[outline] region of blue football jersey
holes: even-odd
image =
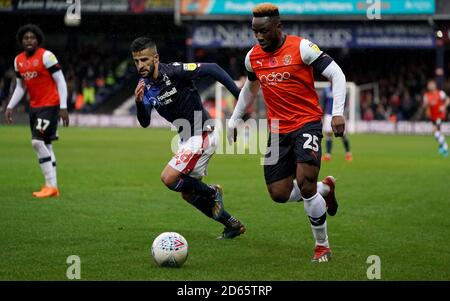
[[[191,63],[187,64],[179,63],[173,63],[169,64],[159,63],[159,75],[157,79],[141,78],[144,80],[145,86],[143,101],[146,108],[149,112],[153,108],[164,118],[171,123],[177,128],[179,133],[184,129],[176,120],[185,120],[189,123],[191,128],[190,135],[197,134],[203,130],[206,121],[211,119],[208,111],[204,108],[198,91],[193,80],[201,76],[201,63]],[[195,114],[202,117],[194,118]]]

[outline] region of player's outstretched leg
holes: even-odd
[[[317,182],[317,190],[322,196],[325,199],[327,207],[327,212],[330,216],[334,216],[337,212],[338,206],[337,200],[335,194],[335,185],[336,181],[333,176],[327,176],[321,182]],[[301,193],[296,180],[294,178],[293,183],[293,187],[288,202],[298,202],[303,200]]]
[[[224,208],[222,197],[223,192],[221,187],[218,185],[210,185],[206,184],[200,180],[183,174],[168,166],[162,174],[161,177],[162,182],[170,189],[174,191],[181,192],[183,198],[207,216],[223,224],[225,228],[221,238],[233,238],[245,232],[245,228],[244,225],[228,213]]]
[[[232,216],[224,209],[223,200],[223,188],[219,185],[213,185],[216,189],[216,194],[214,200],[214,206],[212,210],[213,214],[213,218],[217,221],[221,223],[225,226],[224,230],[221,235],[216,238],[221,239],[232,239],[244,233],[245,233],[246,229],[244,225],[238,220],[233,216]]]
[[[332,254],[329,244],[327,230],[327,223],[326,219],[327,215],[327,205],[325,200],[318,191],[317,186],[317,177],[319,173],[319,167],[311,165],[307,163],[299,163],[297,166],[297,180],[304,196],[304,210],[309,219],[315,242],[315,249],[312,261],[320,263],[330,261]]]
[[[314,255],[311,262],[316,262],[320,263],[329,261],[331,259],[332,253],[329,245],[327,232],[326,209],[326,205],[325,201],[322,196],[318,193],[309,198],[304,198],[304,205],[305,213],[307,214],[311,224],[311,227],[315,241],[315,246]]]
[[[53,166],[50,152],[43,141],[35,139],[32,139],[32,145],[37,155],[40,164],[41,170],[44,176],[45,180],[45,186],[39,191],[32,194],[35,197],[42,198],[59,196],[59,191],[57,187],[55,170]]]
[[[328,176],[324,178],[321,183],[319,181],[318,184],[318,191],[326,189],[319,184],[327,185],[328,187],[328,191],[327,195],[321,194],[324,198],[326,203],[327,209],[327,213],[331,216],[337,215],[336,214],[338,209],[338,205],[337,200],[335,194],[335,185],[336,181],[334,177],[332,176]],[[319,189],[320,185],[321,189]]]

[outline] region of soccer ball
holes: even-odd
[[[152,246],[151,253],[153,258],[157,265],[164,267],[181,267],[187,259],[188,255],[188,244],[186,240],[183,236],[178,233],[174,232],[164,232],[154,239]]]

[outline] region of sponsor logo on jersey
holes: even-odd
[[[290,65],[292,61],[292,56],[288,54],[289,55],[285,55],[283,58],[284,65]]]
[[[261,68],[263,65],[263,60],[257,60],[256,63],[260,65]]]
[[[189,63],[187,64],[183,64],[183,70],[186,71],[192,71],[196,70],[198,66],[197,65],[196,63]]]
[[[27,72],[21,74],[22,78],[26,81],[36,78],[38,75],[39,74],[35,71],[31,72],[27,71]]]
[[[170,97],[177,93],[177,91],[176,87],[173,87],[170,91],[166,91],[164,94],[157,96],[157,100],[159,101],[161,105],[167,105],[173,102],[173,101]]]
[[[144,104],[150,104],[154,107],[157,108],[161,105],[160,104],[156,98],[154,97],[150,97],[147,103],[144,99]]]
[[[277,85],[277,83],[290,79],[291,75],[289,72],[274,72],[267,74],[263,74],[259,76],[259,79],[261,83],[265,83],[271,85]]]

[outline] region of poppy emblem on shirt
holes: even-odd
[[[290,65],[292,61],[292,56],[288,54],[289,55],[285,55],[283,59],[284,63],[284,65]]]
[[[278,65],[278,61],[277,61],[276,57],[271,57],[269,60],[269,66],[272,67],[276,67]]]

